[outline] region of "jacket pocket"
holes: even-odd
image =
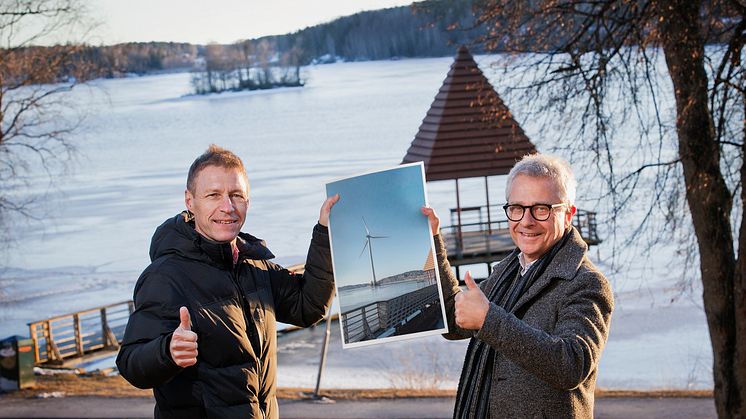
[[[259,380],[255,363],[219,368],[212,368],[202,364],[199,373],[203,386],[202,391],[203,402],[206,409],[211,410],[224,407],[239,407],[255,409],[259,409],[259,398],[258,394]]]
[[[234,297],[197,307],[195,323],[198,336],[198,361],[204,361],[215,367],[241,364],[252,358],[253,352],[246,331],[246,319],[240,302]]]

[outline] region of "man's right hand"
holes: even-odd
[[[456,294],[454,312],[457,325],[463,329],[478,330],[482,328],[487,314],[489,310],[489,301],[482,291],[475,282],[471,276],[470,271],[467,271],[464,278],[467,289]]]
[[[184,368],[196,364],[197,360],[197,334],[191,331],[190,320],[190,316],[187,308],[182,306],[180,309],[180,325],[173,332],[170,344],[170,354],[173,361],[180,367]]]

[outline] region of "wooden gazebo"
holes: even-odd
[[[460,265],[480,263],[490,264],[503,257],[514,248],[508,229],[508,223],[501,209],[490,204],[488,177],[508,174],[514,163],[524,155],[537,152],[535,148],[482,72],[465,46],[461,46],[445,79],[405,156],[402,163],[424,161],[426,181],[455,180],[457,208],[451,209],[453,225],[441,228],[448,247],[450,263],[458,269]],[[477,207],[461,207],[459,191],[459,178],[485,177],[486,205]],[[599,243],[596,233],[595,214],[578,210],[574,223],[589,244]]]

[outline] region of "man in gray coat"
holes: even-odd
[[[613,295],[608,281],[587,257],[587,246],[572,224],[576,182],[568,164],[557,157],[539,154],[526,156],[513,167],[507,178],[505,211],[509,221],[509,231],[517,249],[495,266],[489,278],[477,286],[468,271],[465,276],[466,290],[461,290],[448,262],[444,244],[439,234],[439,219],[431,208],[423,208],[435,237],[436,249],[450,332],[444,336],[448,339],[470,339],[459,384],[454,418],[523,418],[546,417],[550,418],[593,417],[594,391],[600,357],[608,335],[613,304]]]

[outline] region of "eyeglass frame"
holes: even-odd
[[[569,205],[566,201],[561,203],[553,204],[538,203],[531,205],[511,204],[507,203],[503,205],[504,211],[508,220],[515,222],[519,222],[524,218],[527,208],[531,214],[532,218],[537,221],[545,221],[549,219],[554,211],[554,209],[558,208],[562,206]],[[542,219],[538,218],[534,215],[534,208],[538,206],[543,206],[549,208],[549,212],[546,218]],[[523,211],[520,218],[514,220],[509,216],[508,211],[508,207],[521,207]]]

